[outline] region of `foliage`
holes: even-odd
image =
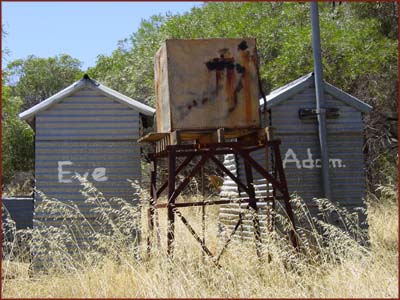
[[[378,2],[358,3],[352,3],[351,6],[353,7],[355,15],[361,18],[373,18],[378,20],[380,32],[385,36],[389,37],[393,39],[398,39],[398,1],[376,1]]]
[[[34,135],[33,131],[26,122],[22,121],[17,117],[23,102],[21,98],[17,97],[12,97],[10,94],[10,88],[3,86],[2,91],[2,173],[3,183],[9,182],[14,175],[19,171],[25,171],[32,170],[34,165],[34,149],[33,147]]]
[[[3,46],[2,51],[2,63],[6,62],[7,57],[9,56],[10,52],[8,48]],[[6,38],[7,34],[7,33],[4,29],[4,24],[2,24],[1,34],[2,36],[3,41]]]
[[[82,75],[80,61],[66,54],[62,54],[58,56],[46,58],[39,58],[32,55],[25,59],[18,59],[9,63],[6,69],[6,84],[11,87],[11,96],[17,96],[23,99],[22,109],[27,109],[53,95],[74,82]]]
[[[130,37],[120,42],[118,47],[109,57],[103,55],[99,56],[96,66],[88,70],[88,74],[108,86],[135,99],[137,99],[154,106],[154,86],[153,57],[165,37],[161,30],[166,17],[160,16],[153,16],[148,20],[143,20],[138,31]]]
[[[128,74],[132,74],[128,71],[130,67],[128,63],[128,53],[126,49],[124,49],[124,43],[120,42],[118,48],[113,52],[111,57],[104,55],[98,55],[97,60],[96,67],[88,72],[91,77],[109,86],[123,94],[128,94],[127,87],[128,82],[129,78]]]

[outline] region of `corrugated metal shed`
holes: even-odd
[[[310,73],[272,92],[266,97],[267,107],[271,111],[270,120],[272,125],[275,129],[274,137],[281,139],[282,143],[280,147],[288,185],[289,192],[299,194],[312,209],[313,203],[312,198],[322,198],[321,168],[318,139],[318,126],[316,118],[303,119],[299,117],[299,109],[315,109],[316,101],[315,97],[314,76]],[[328,145],[331,184],[333,201],[351,211],[354,207],[363,207],[365,194],[365,176],[364,171],[365,165],[363,153],[363,127],[362,114],[370,111],[372,107],[352,96],[325,82],[324,86],[326,103],[327,108],[338,108],[339,117],[327,119]],[[244,181],[244,168],[242,160],[226,155],[224,165],[238,173]],[[221,208],[220,214],[222,223],[228,225],[230,219],[238,217],[238,207],[232,204]],[[238,189],[235,183],[226,178],[221,193],[222,198],[228,197],[230,193],[236,198],[239,194]],[[258,177],[258,173],[255,172],[256,190],[260,195],[265,195],[267,187],[266,183]],[[253,157],[265,165],[265,154],[263,150],[254,153]],[[263,105],[262,99],[259,105]]]
[[[90,209],[94,206],[84,202],[84,198],[80,192],[82,188],[75,176],[80,175],[87,178],[106,197],[120,197],[134,204],[137,200],[134,195],[134,190],[128,180],[141,180],[140,145],[136,142],[140,135],[143,117],[153,117],[154,109],[102,85],[85,75],[84,78],[44,101],[20,114],[21,119],[28,120],[35,119],[35,171],[36,189],[50,198],[55,198],[64,203],[71,201],[78,206],[86,219],[91,223],[99,216]],[[39,212],[37,208],[43,200],[40,195],[36,193],[35,200],[34,227],[43,224],[44,226],[59,225],[59,221],[52,219],[58,213]]]

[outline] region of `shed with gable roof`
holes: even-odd
[[[77,175],[87,178],[106,198],[113,197],[122,198],[134,205],[138,200],[135,191],[128,179],[140,181],[141,177],[141,150],[137,140],[145,128],[152,123],[155,110],[148,106],[130,98],[95,81],[86,76],[54,95],[20,114],[20,118],[29,122],[35,130],[35,188],[49,198],[55,198],[62,203],[76,205],[88,221],[81,226],[92,224],[94,220],[98,217],[80,191],[82,187],[76,177]],[[57,212],[52,215],[37,209],[43,200],[41,194],[35,193],[33,228],[39,224],[58,226],[59,222],[56,217]]]
[[[275,127],[274,136],[283,142],[280,146],[289,192],[299,195],[313,212],[315,205],[312,198],[322,198],[323,193],[322,188],[321,167],[316,109],[316,96],[314,81],[314,74],[310,73],[270,93],[266,98],[268,113],[263,125]],[[327,133],[330,183],[332,191],[332,201],[351,211],[358,207],[365,207],[363,199],[366,195],[365,172],[365,163],[363,151],[364,140],[363,127],[363,114],[370,112],[372,107],[351,95],[324,81],[324,90],[327,114]],[[221,206],[220,215],[221,223],[228,227],[233,226],[232,219],[237,219],[239,212],[237,203]],[[240,191],[235,183],[228,178],[225,178],[220,198],[245,197]],[[244,165],[242,161],[232,155],[227,155],[224,162],[225,166],[232,171],[244,176]],[[256,193],[260,195],[267,195],[267,184],[255,173],[256,185]],[[254,152],[253,158],[265,165],[265,150]],[[260,99],[260,105],[264,106],[264,100]],[[365,216],[361,215],[360,221],[365,220]],[[259,207],[263,207],[262,202]]]

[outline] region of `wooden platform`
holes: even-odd
[[[256,128],[234,129],[228,129],[224,128],[201,130],[180,130],[167,133],[158,133],[154,132],[146,135],[138,140],[139,143],[148,143],[155,144],[157,153],[165,150],[166,146],[170,145],[191,144],[200,144],[221,143],[231,139],[236,139],[251,144],[256,144],[261,140],[271,140],[272,138],[273,127],[268,127],[264,128]]]

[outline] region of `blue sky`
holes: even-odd
[[[142,19],[146,19],[155,14],[170,12],[175,13],[183,13],[195,6],[200,6],[202,2],[97,2],[93,3],[85,2],[22,2],[18,3],[2,2],[2,23],[7,34],[3,41],[3,48],[7,48],[10,52],[3,64],[18,58],[25,58],[31,54],[40,57],[47,57],[65,53],[82,61],[84,70],[95,65],[97,54],[109,54],[117,48],[118,41],[127,37],[137,30]]]

